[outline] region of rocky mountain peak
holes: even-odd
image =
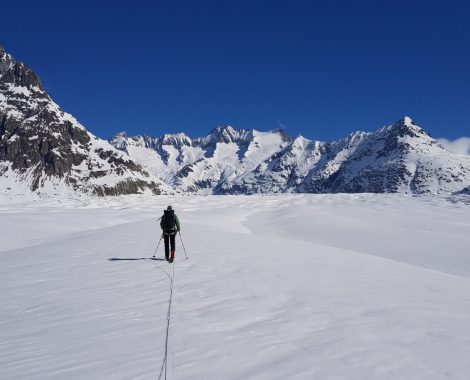
[[[6,85],[20,87],[24,87],[29,90],[34,89],[43,93],[43,89],[39,78],[28,66],[21,62],[15,60],[11,55],[6,52],[4,48],[0,48],[0,84],[2,84],[4,89]]]
[[[2,74],[6,72],[11,66],[12,64],[12,60],[11,56],[7,53],[6,52],[4,48],[0,45],[0,74]]]
[[[182,133],[177,133],[173,134],[164,134],[160,139],[160,144],[165,145],[170,145],[175,147],[176,148],[180,148],[185,145],[187,146],[191,146],[192,145],[192,141],[186,134]]]
[[[252,138],[253,132],[252,130],[242,129],[236,129],[229,125],[224,125],[226,126],[221,126],[214,128],[210,134],[208,135],[208,139],[205,143],[226,143],[237,142],[241,140],[245,141]]]
[[[299,148],[301,149],[306,147],[306,146],[312,141],[308,139],[301,135],[299,135],[293,139],[291,145],[294,147]]]
[[[149,174],[139,165],[106,142],[89,133],[72,115],[66,113],[54,102],[42,88],[38,76],[25,64],[16,60],[2,48],[0,56],[0,170],[3,178],[10,178],[10,183],[23,183],[25,187],[33,191],[46,187],[63,191],[80,191],[94,193],[100,195],[113,195],[139,192],[148,189],[155,193],[159,192],[158,185],[149,178]],[[13,190],[10,185],[4,191]],[[4,186],[6,181],[1,181],[0,185]]]
[[[115,134],[114,138],[127,138],[128,136],[126,132],[122,131],[123,132],[117,132],[119,133]]]
[[[300,136],[293,138],[281,130],[261,132],[224,126],[215,128],[206,136],[193,139],[192,144],[176,152],[167,145],[158,144],[152,151],[133,151],[129,157],[142,158],[142,164],[147,165],[160,179],[178,190],[206,194],[244,194],[290,192],[391,192],[434,193],[460,190],[470,179],[470,159],[455,156],[439,147],[436,141],[407,116],[396,122],[373,132],[355,132],[340,140],[329,142],[314,141]],[[164,135],[159,141],[172,142],[184,140],[185,135]]]
[[[282,139],[282,141],[287,142],[292,141],[293,139],[284,129],[280,128],[272,130],[272,134],[273,133],[280,135]]]
[[[127,139],[128,137],[126,132],[119,132],[110,139],[109,140],[110,143],[116,148],[120,150],[127,151]]]
[[[430,136],[427,132],[417,125],[414,122],[410,117],[404,116],[403,118],[397,121],[388,127],[388,130],[396,133],[400,137],[410,136],[408,137]]]
[[[411,126],[415,125],[414,121],[409,116],[405,116],[399,121],[403,124],[409,126]]]
[[[104,195],[128,194],[149,190],[158,194],[161,186],[183,191],[205,194],[240,194],[292,192],[393,192],[430,193],[468,191],[470,180],[470,158],[446,151],[408,116],[374,132],[356,132],[343,139],[332,142],[313,141],[300,136],[292,138],[283,130],[266,132],[244,129],[236,129],[229,125],[217,127],[204,137],[192,139],[183,133],[166,134],[158,138],[145,135],[130,137],[124,132],[119,133],[107,142],[92,135],[74,118],[59,107],[42,88],[36,74],[24,64],[15,60],[1,47],[0,52],[0,192],[6,192],[22,183],[34,191],[47,188],[54,192],[64,188]]]
[[[227,125],[218,126],[213,129],[212,132],[213,133],[219,133],[224,134],[222,133],[235,134],[237,131],[238,130],[232,127],[232,126],[227,124]]]

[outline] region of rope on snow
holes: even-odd
[[[170,329],[171,311],[173,291],[173,287],[175,272],[174,268],[175,266],[173,261],[172,270],[172,276],[155,262],[156,267],[161,271],[168,277],[169,281],[170,291],[168,303],[167,320],[166,332],[165,345],[165,353],[162,362],[159,375],[158,380],[161,380],[163,375],[165,380],[167,379],[167,366],[168,356],[169,334]]]

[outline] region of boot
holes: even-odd
[[[173,248],[171,251],[171,255],[169,260],[168,260],[171,264],[174,260],[174,254],[175,252]]]

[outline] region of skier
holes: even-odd
[[[168,206],[161,218],[160,225],[164,237],[165,255],[166,260],[170,263],[172,263],[174,259],[175,247],[175,239],[176,233],[180,232],[180,225],[179,220],[177,216],[172,208],[172,206]],[[171,257],[170,254],[170,244],[171,246]]]

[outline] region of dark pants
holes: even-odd
[[[171,256],[172,260],[174,258],[175,246],[175,239],[176,233],[168,234],[164,233],[164,239],[165,253],[165,257],[167,260],[170,256],[170,244],[171,246]]]

